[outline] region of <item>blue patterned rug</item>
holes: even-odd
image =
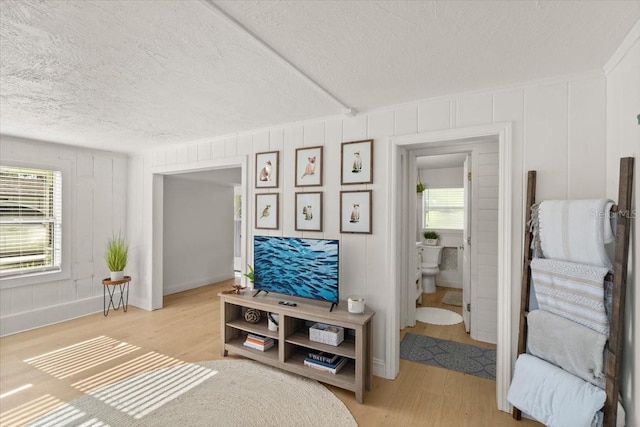
[[[429,336],[406,333],[400,345],[400,357],[407,360],[443,368],[494,380],[496,371],[496,350],[435,338]]]

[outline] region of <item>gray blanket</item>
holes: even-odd
[[[559,367],[603,389],[605,380],[603,354],[607,336],[567,319],[542,310],[534,310],[528,314],[527,320],[528,324],[528,335],[527,344],[530,353]]]

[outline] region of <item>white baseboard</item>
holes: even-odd
[[[231,275],[227,274],[211,278],[207,278],[195,281],[185,282],[187,283],[169,284],[171,285],[165,284],[163,291],[163,296],[170,295],[176,293],[181,292],[211,284],[235,278],[232,271]]]
[[[380,359],[374,358],[373,360],[373,364],[372,371],[373,375],[383,378],[386,378],[385,372],[386,370],[384,361]],[[392,378],[387,378],[388,379],[394,379]]]
[[[103,298],[101,294],[100,296],[75,301],[44,308],[2,317],[0,320],[0,336],[6,336],[57,323],[100,312],[103,310]]]

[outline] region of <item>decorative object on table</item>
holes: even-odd
[[[349,142],[345,142],[341,144],[341,185],[362,184],[373,183],[373,139],[364,140]]]
[[[323,154],[323,146],[315,146],[317,147],[301,148],[296,149],[295,164],[295,187],[310,186],[322,186]]]
[[[245,320],[250,323],[254,323],[254,324],[259,322],[261,318],[261,313],[258,309],[248,308],[244,315]]]
[[[271,331],[278,331],[279,323],[279,315],[274,313],[269,312],[268,314],[267,312],[268,324],[268,329]]]
[[[246,287],[241,285],[235,284],[233,284],[232,287],[234,289],[222,291],[221,293],[226,294],[241,294],[242,292]]]
[[[440,234],[435,231],[431,230],[426,230],[428,231],[424,231],[423,236],[425,240],[425,245],[430,246],[437,246],[438,244],[439,235]]]
[[[344,328],[337,326],[330,325],[321,323],[314,323],[309,329],[309,340],[312,341],[337,346],[344,341]]]
[[[279,151],[268,152],[256,153],[255,171],[256,181],[256,188],[278,188],[279,166]]]
[[[364,296],[358,295],[353,295],[348,297],[348,309],[349,313],[360,314],[364,313],[365,309],[365,301]]]
[[[123,271],[126,266],[128,257],[128,246],[120,233],[116,234],[113,234],[107,242],[106,250],[104,256],[106,264],[111,273],[111,281],[123,280],[124,276],[124,272]]]
[[[264,193],[255,195],[255,229],[279,229],[279,193]]]
[[[322,203],[323,197],[323,192],[295,192],[295,231],[322,231],[322,219],[323,207]]]
[[[372,190],[360,190],[358,191],[340,191],[340,233],[357,233],[372,234]]]

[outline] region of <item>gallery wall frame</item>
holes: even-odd
[[[340,233],[372,234],[372,190],[359,190],[355,191],[340,191]]]
[[[341,143],[341,185],[364,184],[373,183],[373,139],[345,142]]]
[[[255,195],[255,229],[270,229],[275,230],[279,229],[279,193],[260,193]]]
[[[255,162],[255,166],[256,188],[278,188],[279,166],[279,151],[272,151],[270,152],[264,152],[256,153]]]
[[[311,147],[297,148],[295,154],[295,187],[314,186],[322,186],[323,156],[323,146]]]
[[[323,192],[295,192],[295,231],[316,231],[321,232],[323,223]]]

